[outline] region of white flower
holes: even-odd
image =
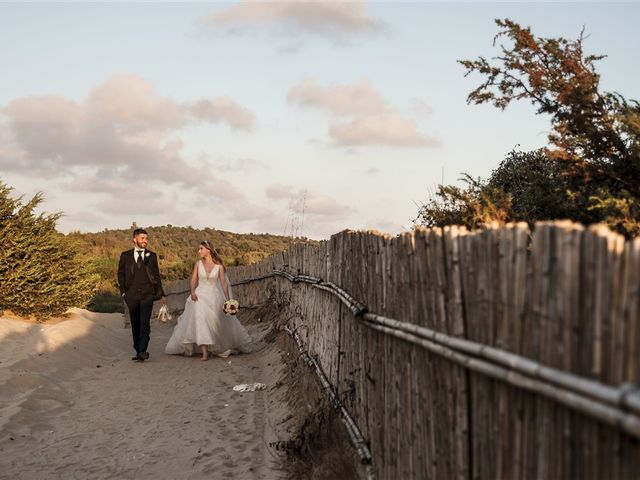
[[[237,300],[232,299],[225,302],[223,306],[223,310],[225,314],[230,315],[236,315],[239,309],[239,304]]]
[[[149,257],[150,255],[150,253],[149,252],[145,252],[145,257]]]

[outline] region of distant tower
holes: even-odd
[[[298,197],[292,197],[289,201],[289,209],[285,223],[284,236],[292,237],[293,242],[302,235],[304,223],[304,217],[306,206],[306,202],[307,190],[305,189],[300,193]]]
[[[306,205],[307,190],[306,189],[303,191],[302,200],[301,210],[300,217],[300,222],[298,234],[297,236],[301,238],[303,230],[304,224],[304,217],[305,213]]]

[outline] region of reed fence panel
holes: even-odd
[[[624,405],[608,405],[627,420],[605,421],[587,407],[574,406],[585,398],[591,402],[590,392],[581,393],[547,390],[522,379],[511,364],[488,368],[482,352],[460,356],[447,353],[438,342],[426,344],[398,337],[356,316],[336,296],[309,283],[276,276],[250,281],[278,270],[293,275],[307,275],[339,286],[365,306],[368,312],[520,356],[520,363],[531,361],[613,388],[626,384],[630,400],[640,402],[640,240],[628,241],[600,226],[588,228],[569,222],[542,222],[531,232],[526,224],[512,224],[471,232],[463,228],[420,229],[394,237],[373,232],[342,231],[316,246],[300,243],[255,265],[231,268],[229,272],[241,305],[257,305],[279,297],[287,324],[299,333],[310,355],[317,358],[336,392],[369,443],[378,478],[464,479],[469,478],[634,478],[640,470],[640,434],[633,433],[639,412]]]

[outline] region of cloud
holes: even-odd
[[[433,108],[422,100],[418,99],[414,99],[412,103],[412,112],[417,116],[429,117],[433,112]]]
[[[417,125],[415,121],[406,119],[396,112],[390,112],[357,118],[348,123],[334,124],[330,127],[330,133],[338,145],[345,146],[380,145],[399,147],[413,147],[438,146],[439,142],[434,138],[425,136],[417,131]]]
[[[265,162],[250,158],[241,158],[233,160],[218,160],[214,162],[214,167],[216,172],[236,172],[250,173],[259,170],[263,171],[265,170],[269,170],[269,166]]]
[[[362,228],[364,230],[376,230],[385,233],[398,234],[402,232],[407,231],[407,228],[401,225],[396,222],[385,219],[371,219],[366,222]]]
[[[372,85],[369,81],[363,80],[356,84],[324,87],[313,80],[306,79],[290,90],[287,98],[289,103],[311,108],[319,108],[329,112],[334,118],[329,127],[329,133],[336,146],[349,147],[373,145],[381,145],[393,147],[432,147],[439,146],[439,140],[419,132],[417,122],[402,115],[396,108],[392,107]],[[422,114],[430,107],[424,103],[419,103],[419,109]]]
[[[275,200],[280,200],[289,198],[294,195],[294,190],[292,186],[279,184],[269,185],[265,190],[265,192],[268,198]]]
[[[297,189],[290,185],[274,184],[268,186],[265,190],[267,197],[276,201],[288,200],[288,206],[290,210],[301,214],[319,217],[336,218],[342,218],[350,214],[356,212],[354,208],[348,205],[340,203],[332,197],[316,192],[310,192],[305,189]]]
[[[316,193],[307,194],[305,201],[305,207],[304,211],[305,215],[318,216],[334,219],[339,218],[343,218],[349,214],[355,212],[354,208],[345,204],[342,204],[333,198],[329,196]]]
[[[285,235],[305,236],[311,238],[327,238],[332,234],[348,227],[350,220],[357,210],[350,205],[342,203],[328,195],[295,187],[291,185],[273,184],[265,188],[265,195],[271,200],[269,214],[258,210],[261,218],[257,218],[257,224],[267,231],[281,232]],[[250,214],[256,217],[256,211]]]
[[[215,175],[212,165],[202,161],[195,166],[185,160],[182,153],[183,143],[177,135],[182,127],[195,122],[224,123],[234,130],[250,130],[254,122],[254,114],[227,97],[201,99],[188,103],[181,103],[171,98],[159,95],[150,83],[132,75],[117,75],[94,88],[84,100],[76,101],[53,95],[27,97],[14,100],[0,110],[0,168],[30,176],[72,179],[69,188],[83,188],[76,178],[79,171],[95,180],[87,191],[120,194],[117,184],[125,185],[154,182],[195,190],[218,199],[236,199],[244,197],[241,192]]]
[[[236,129],[252,130],[254,122],[254,115],[248,110],[242,107],[227,96],[222,98],[201,100],[194,103],[189,107],[191,114],[197,119],[214,123],[221,122],[225,122]]]
[[[206,25],[227,29],[229,33],[241,34],[252,31],[256,25],[265,25],[288,34],[297,35],[309,34],[336,40],[341,40],[350,35],[378,32],[383,29],[382,23],[369,15],[365,1],[359,0],[340,0],[317,2],[311,2],[307,0],[287,0],[275,2],[261,2],[255,1],[238,3],[228,8],[212,14],[203,20]]]
[[[307,79],[291,89],[287,97],[288,102],[308,107],[314,107],[324,109],[335,115],[348,115],[377,113],[388,109],[387,103],[371,85],[369,81],[365,80],[353,85],[348,85],[328,87],[323,87],[313,80]]]
[[[172,129],[185,123],[185,108],[170,98],[161,96],[156,91],[152,84],[132,75],[120,74],[112,77],[92,90],[83,106],[87,117],[93,122],[107,122],[117,126],[127,133],[134,133],[139,131],[154,130],[162,131]]]

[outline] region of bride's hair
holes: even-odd
[[[223,266],[223,262],[221,257],[220,256],[210,243],[206,240],[205,240],[201,242],[200,241],[200,245],[206,248],[211,254],[213,260],[217,263]]]

